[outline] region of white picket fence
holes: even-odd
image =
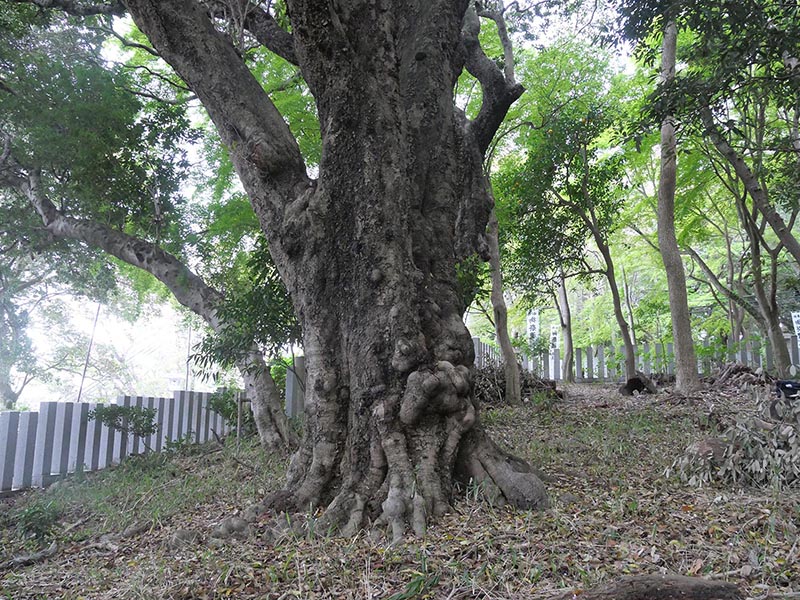
[[[618,381],[624,377],[624,348],[615,350],[607,345],[575,349],[573,371],[576,381],[582,382],[601,381]],[[754,340],[741,344],[736,349],[731,345],[722,355],[715,355],[710,351],[708,340],[698,345],[698,372],[709,376],[716,367],[726,362],[739,362],[754,369],[762,368],[770,372],[773,368],[773,358],[769,346]],[[673,344],[645,344],[638,345],[636,352],[637,368],[645,374],[661,373],[669,375],[674,374],[674,355]],[[559,349],[552,349],[548,355],[533,357],[521,356],[522,367],[547,379],[562,380],[562,357]],[[489,364],[499,364],[503,359],[495,348],[477,338],[473,338],[475,353],[475,365],[479,368]],[[797,336],[786,336],[792,365],[800,365],[800,349]]]
[[[159,452],[165,449],[168,442],[188,438],[189,442],[198,443],[209,441],[213,431],[220,435],[228,434],[231,429],[219,414],[209,409],[208,404],[211,393],[176,391],[172,398],[158,397],[124,396],[117,399],[117,404],[155,409],[158,431],[146,438],[115,431],[88,417],[88,413],[98,405],[94,403],[42,402],[38,412],[0,412],[0,493],[31,487],[43,487],[65,475],[79,470],[95,471],[120,462],[126,456],[154,451]]]

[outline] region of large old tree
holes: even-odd
[[[128,12],[160,56],[169,63],[203,103],[219,133],[264,230],[274,260],[288,288],[302,326],[307,367],[305,436],[291,464],[285,492],[273,499],[276,506],[289,509],[325,506],[328,520],[348,532],[379,516],[398,536],[410,526],[421,533],[427,520],[449,509],[455,478],[479,483],[490,497],[524,507],[540,507],[548,503],[542,484],[525,463],[502,452],[482,429],[472,394],[473,351],[455,275],[458,262],[477,253],[486,257],[485,227],[492,206],[482,165],[485,151],[508,108],[523,93],[482,50],[478,40],[481,7],[464,0],[412,0],[390,3],[383,0],[287,0],[288,27],[283,28],[264,3],[208,3],[191,0],[136,0],[102,5],[43,0],[36,4],[61,7],[76,14]],[[260,44],[299,67],[317,106],[323,149],[316,177],[310,174],[286,121],[250,71],[237,44],[217,27],[219,16],[233,14]],[[484,102],[471,120],[454,103],[454,84],[465,69],[481,83]]]

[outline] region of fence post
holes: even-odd
[[[53,445],[56,420],[57,402],[44,402],[40,404],[39,416],[39,423],[36,434],[32,479],[31,484],[35,487],[43,487],[47,485],[51,476],[53,452]]]
[[[154,449],[157,452],[161,452],[164,445],[163,443],[166,423],[167,403],[167,398],[161,397],[154,400],[157,402],[157,430],[155,434]]]
[[[13,487],[18,489],[30,487],[32,482],[35,448],[39,418],[39,412],[26,412],[20,413],[16,453],[16,462]]]
[[[553,379],[557,381],[562,379],[560,349],[555,347],[553,354]]]
[[[15,467],[17,448],[17,441],[19,425],[19,412],[0,412],[0,491],[8,491],[12,489]]]
[[[196,412],[194,416],[195,432],[194,438],[196,443],[202,443],[202,436],[204,428],[203,409],[203,394],[192,391],[190,392],[191,402],[194,404]]]
[[[100,424],[95,420],[88,420],[88,412],[96,408],[97,403],[85,403],[87,412],[86,433],[86,446],[85,455],[87,460],[86,464],[87,470],[94,471],[98,469],[100,452],[101,428]]]
[[[86,403],[82,402],[73,405],[72,415],[69,421],[70,437],[68,446],[66,472],[69,473],[75,472],[79,463],[83,464],[83,453],[85,450],[85,432],[88,407]],[[83,441],[80,437],[83,430]]]
[[[607,380],[607,376],[605,358],[605,348],[602,344],[597,347],[597,359],[598,379],[603,382]]]
[[[674,375],[674,348],[672,343],[667,343],[666,348],[667,361],[666,362],[666,371],[668,375]]]

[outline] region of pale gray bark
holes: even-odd
[[[775,371],[779,377],[788,377],[791,361],[788,348],[780,323],[780,312],[777,302],[777,274],[778,258],[782,250],[782,243],[774,248],[769,248],[763,236],[763,227],[759,228],[755,222],[759,211],[756,207],[750,214],[743,205],[740,209],[744,228],[747,232],[750,244],[750,255],[752,263],[752,280],[753,290],[772,351]],[[765,281],[762,248],[769,258],[768,273],[768,281]]]
[[[487,241],[489,249],[489,262],[491,273],[491,299],[493,311],[495,330],[504,363],[505,383],[505,399],[511,404],[521,404],[521,384],[520,370],[508,331],[508,315],[507,308],[503,294],[503,284],[500,255],[497,218],[494,209],[490,215],[487,230]]]
[[[164,284],[178,301],[198,315],[215,331],[223,330],[226,324],[220,321],[216,311],[223,295],[208,285],[182,262],[156,245],[129,235],[92,220],[71,218],[61,213],[44,193],[39,175],[33,171],[26,177],[16,178],[16,187],[28,200],[41,217],[46,229],[55,237],[79,240],[104,251],[131,265],[147,271]],[[278,391],[260,352],[254,344],[250,352],[236,362],[245,383],[262,445],[268,451],[291,449],[297,446],[298,441],[287,420]]]
[[[508,326],[508,312],[503,293],[504,289],[503,282],[499,241],[499,226],[494,208],[490,214],[486,232],[491,276],[491,301],[493,309],[495,330],[504,363],[505,383],[505,398],[511,404],[521,404],[521,374],[509,333]],[[513,47],[509,38],[504,16],[500,10],[492,10],[485,6],[481,6],[480,15],[494,21],[498,29],[498,33],[504,52],[504,66],[503,71],[504,85],[511,86],[516,84],[515,77]],[[488,179],[491,169],[490,160],[486,170]]]
[[[566,284],[566,279],[562,270],[559,279],[559,287],[556,305],[558,309],[564,347],[564,352],[561,363],[562,375],[563,380],[569,382],[575,382],[574,363],[574,351],[572,331],[572,324],[571,311]]]
[[[673,115],[667,115],[661,124],[661,165],[658,194],[658,236],[660,252],[665,268],[669,295],[671,319],[675,356],[676,391],[683,394],[689,394],[701,386],[697,369],[697,361],[692,338],[691,321],[684,268],[676,236],[674,215],[677,172],[677,143],[675,133],[675,121]],[[674,80],[677,42],[677,27],[674,21],[670,21],[665,27],[663,39],[661,76],[664,84],[668,85]]]
[[[614,314],[619,328],[623,343],[624,350],[625,374],[627,380],[636,377],[636,360],[635,347],[631,335],[630,328],[623,313],[622,300],[619,290],[614,268],[609,248],[604,244],[600,251],[606,263],[606,275],[612,296],[612,302],[614,310]]]

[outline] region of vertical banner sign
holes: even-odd
[[[795,311],[791,313],[795,334],[796,336],[800,337],[800,312]]]
[[[540,334],[540,327],[539,310],[529,310],[526,315],[527,336],[528,342],[532,347]]]
[[[559,339],[560,327],[556,325],[551,325],[550,332],[550,349],[558,349],[560,346]]]

